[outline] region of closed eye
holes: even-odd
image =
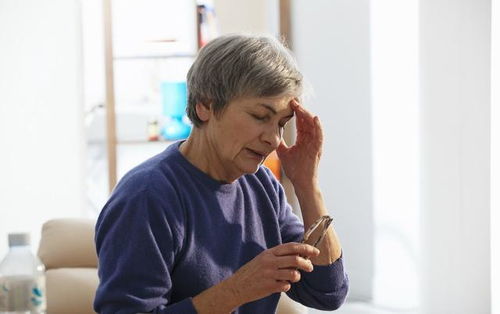
[[[257,115],[253,114],[251,114],[252,117],[259,121],[261,121],[265,122],[269,120],[271,118],[268,115],[262,116]]]
[[[250,113],[251,116],[255,119],[259,121],[267,123],[268,122],[271,120],[271,117],[268,115],[261,116],[261,115]],[[280,128],[284,128],[288,122],[293,116],[294,115],[290,115],[281,120],[278,124],[279,129]]]

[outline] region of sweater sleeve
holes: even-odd
[[[176,303],[171,304],[172,284],[170,275],[174,266],[175,258],[182,246],[183,230],[179,227],[183,218],[176,206],[180,206],[179,201],[170,196],[166,202],[149,190],[129,193],[129,191],[116,191],[105,206],[96,224],[96,246],[99,262],[99,275],[100,281],[94,302],[94,309],[99,313],[142,313],[146,312],[161,313],[191,313],[196,314],[191,298],[183,299]],[[170,204],[165,209],[165,203]]]
[[[340,307],[343,303],[347,295],[349,283],[347,274],[344,272],[343,256],[330,265],[314,265],[314,270],[310,274],[301,270],[301,280],[293,284],[287,295],[294,300],[306,306],[322,310],[334,310]],[[290,206],[287,202],[283,187],[276,181],[276,187],[278,192],[279,204],[279,220],[283,243],[290,242],[301,242],[303,238],[304,228],[298,217],[293,213]]]

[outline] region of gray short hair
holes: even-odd
[[[188,95],[187,114],[194,126],[199,127],[203,123],[196,114],[196,104],[201,103],[205,105],[212,104],[214,112],[221,113],[227,104],[235,98],[244,96],[255,97],[269,97],[289,95],[293,97],[300,97],[302,90],[303,78],[289,50],[278,40],[270,36],[256,36],[235,34],[218,37],[211,41],[201,49],[187,75]]]

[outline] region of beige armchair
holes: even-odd
[[[94,313],[92,305],[98,283],[96,250],[94,240],[94,231],[95,221],[86,219],[55,219],[47,222],[43,225],[41,239],[38,251],[38,255],[46,267],[47,309],[47,314],[81,314]],[[283,293],[277,309],[277,314],[298,314],[307,313],[306,308],[300,304],[293,301]]]
[[[97,259],[94,241],[94,221],[83,219],[58,219],[48,221],[43,225],[41,239],[38,251],[38,255],[46,267],[47,314],[81,314],[94,313],[92,305],[98,283],[97,266]]]

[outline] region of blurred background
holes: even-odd
[[[17,231],[29,231],[36,249],[42,224],[49,219],[64,217],[96,218],[115,183],[132,167],[189,134],[190,125],[182,113],[185,76],[198,50],[212,38],[232,32],[263,33],[285,38],[311,88],[303,103],[321,118],[326,138],[319,176],[325,199],[343,246],[345,261],[351,284],[348,302],[338,313],[441,313],[465,314],[500,313],[500,215],[499,211],[500,159],[499,62],[500,15],[499,0],[251,0],[50,0],[0,0],[0,257],[7,253],[7,233]],[[280,178],[279,160],[271,158],[267,163]],[[281,177],[292,205],[297,206],[285,177]],[[293,141],[293,127],[285,135]]]

